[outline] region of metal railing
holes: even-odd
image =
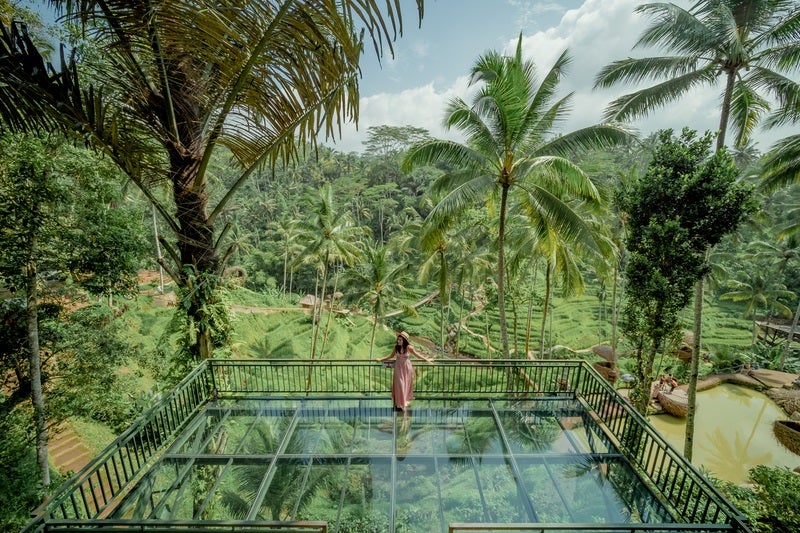
[[[328,529],[327,523],[323,521],[262,521],[258,522],[236,521],[204,521],[201,526],[195,521],[142,521],[134,523],[130,521],[116,520],[94,521],[90,529],[94,533],[196,533],[200,531],[204,533],[229,533],[233,531],[246,531],[250,533],[327,533]],[[47,525],[46,531],[56,533],[83,533],[88,529],[85,521],[63,521],[55,522]]]
[[[749,531],[744,518],[710,482],[648,423],[644,417],[603,379],[578,381],[577,394],[605,425],[610,436],[650,488],[679,516],[689,523],[728,523],[737,531]]]
[[[448,533],[475,532],[485,533],[512,532],[571,533],[576,531],[602,533],[656,533],[665,532],[674,533],[678,532],[705,533],[714,533],[722,531],[729,531],[729,527],[725,525],[670,524],[666,529],[664,525],[656,524],[631,524],[610,526],[603,524],[550,524],[510,523],[504,524],[482,523],[451,523],[448,529]]]
[[[327,360],[207,360],[200,364],[181,382],[34,513],[34,519],[23,531],[64,531],[67,523],[75,532],[81,523],[93,529],[113,524],[104,519],[112,510],[110,504],[146,471],[155,456],[164,450],[182,428],[209,399],[288,396],[389,396],[392,372],[373,361]],[[688,462],[645,421],[587,362],[578,361],[483,360],[479,361],[447,360],[430,365],[416,364],[415,394],[418,399],[519,398],[578,398],[630,462],[640,477],[662,503],[686,524],[664,524],[655,529],[640,523],[621,530],[606,526],[601,531],[750,531],[739,512]],[[159,526],[165,531],[179,531],[179,524],[149,521],[140,523],[124,522],[137,531],[156,531]],[[214,532],[213,522],[194,522],[201,530]],[[529,531],[558,531],[542,523]],[[466,531],[481,524],[452,524]],[[561,529],[577,530],[576,524]]]
[[[387,395],[391,388],[392,371],[373,361],[328,359],[314,361],[281,359],[277,360],[209,360],[208,365],[213,388],[219,396],[325,395]],[[504,396],[518,397],[528,394],[549,394],[560,395],[571,394],[568,386],[584,379],[602,379],[596,374],[590,378],[583,373],[590,367],[581,361],[569,360],[536,361],[518,360],[443,360],[430,365],[418,363],[413,366],[417,375],[414,386],[415,395],[420,397],[445,395],[449,398],[474,398]]]
[[[206,365],[199,365],[154,406],[149,409],[92,461],[65,484],[42,506],[33,512],[34,518],[22,531],[38,531],[44,523],[51,520],[88,520],[100,516],[117,495],[128,488],[138,478],[153,457],[162,450],[210,397],[211,389],[207,381],[209,376]]]

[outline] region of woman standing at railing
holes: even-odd
[[[414,372],[410,357],[411,355],[424,360],[432,365],[433,360],[426,357],[414,349],[409,342],[409,335],[403,331],[398,334],[393,351],[385,357],[377,359],[383,363],[387,363],[392,359],[394,370],[392,388],[392,398],[395,410],[405,410],[414,398],[413,391]]]

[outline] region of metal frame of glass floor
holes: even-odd
[[[418,366],[414,406],[405,412],[392,410],[388,392],[392,372],[368,361],[246,361],[210,360],[203,363],[38,510],[26,531],[194,531],[325,532],[598,531],[749,531],[742,515],[584,361],[534,361],[446,362]]]

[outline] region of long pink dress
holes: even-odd
[[[405,409],[414,398],[413,392],[414,372],[413,367],[408,353],[397,352],[394,369],[392,389],[392,399],[395,407]]]

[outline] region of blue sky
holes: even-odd
[[[420,28],[417,23],[414,0],[403,0],[404,34],[396,40],[394,59],[387,53],[379,63],[370,47],[362,60],[362,78],[360,82],[360,115],[358,129],[351,123],[342,128],[342,137],[324,143],[344,152],[361,151],[368,127],[383,125],[410,125],[427,129],[436,137],[460,140],[458,133],[444,131],[440,126],[447,101],[455,95],[469,101],[468,72],[478,56],[490,49],[511,53],[521,33],[523,40],[523,53],[535,62],[540,71],[546,71],[561,52],[568,48],[573,61],[561,86],[563,93],[573,92],[573,111],[559,131],[566,132],[600,122],[603,110],[611,100],[634,89],[625,85],[602,91],[592,90],[595,76],[602,67],[615,60],[631,56],[641,57],[661,54],[659,50],[632,49],[647,20],[633,12],[641,0],[425,0],[425,14]],[[663,128],[681,129],[685,125],[702,132],[716,130],[719,118],[720,85],[693,91],[676,103],[632,124],[643,135]],[[788,128],[769,132],[757,131],[754,137],[758,149],[764,152],[778,139],[789,134]],[[672,0],[687,9],[695,0]],[[25,0],[25,3],[41,4],[41,0]]]
[[[363,61],[364,77],[361,83],[362,94],[372,94],[416,86],[431,82],[440,86],[447,86],[457,77],[465,74],[479,55],[490,49],[502,49],[510,40],[518,37],[520,33],[529,34],[557,25],[565,12],[582,4],[582,0],[573,0],[558,2],[540,2],[521,0],[427,0],[421,28],[417,23],[416,14],[412,7],[404,10],[404,35],[395,42],[395,58],[385,58],[381,69],[373,51],[369,50]]]
[[[592,87],[597,72],[609,62],[631,56],[640,57],[663,54],[657,50],[632,48],[647,19],[633,12],[640,0],[568,0],[564,1],[508,0],[427,0],[421,29],[417,27],[413,3],[406,0],[404,35],[395,43],[395,59],[385,58],[380,67],[371,49],[362,61],[360,115],[358,132],[353,124],[345,127],[341,139],[325,143],[345,152],[362,150],[367,128],[384,124],[400,126],[409,125],[426,128],[436,137],[459,139],[457,132],[445,132],[440,126],[446,102],[455,95],[468,100],[467,73],[479,55],[490,49],[512,52],[520,33],[523,37],[523,53],[535,62],[540,71],[546,71],[563,49],[569,49],[573,62],[561,86],[563,93],[574,92],[573,111],[560,130],[566,132],[600,122],[603,110],[611,100],[634,89],[621,85],[610,90],[594,91]],[[685,125],[702,132],[716,130],[722,84],[692,92],[676,103],[632,124],[643,135],[663,128],[681,129]],[[759,151],[766,151],[775,140],[789,134],[784,130],[769,132],[757,131],[755,137]],[[679,5],[689,9],[693,0],[672,0]]]

